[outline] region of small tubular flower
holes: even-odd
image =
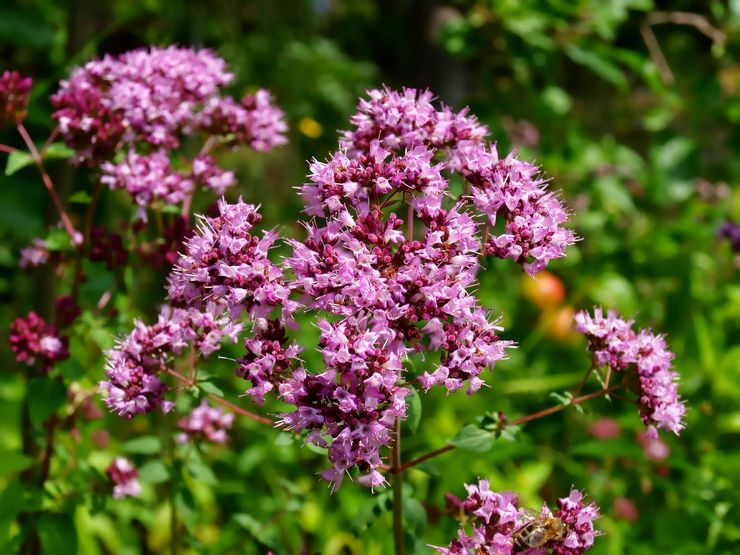
[[[261,219],[256,206],[240,201],[232,205],[221,199],[218,204],[219,216],[211,218],[203,218],[195,234],[185,243],[185,249],[169,279],[169,298],[175,303],[197,306],[205,301],[226,305],[234,317],[244,310],[254,319],[265,318],[278,306],[282,307],[285,318],[289,319],[295,304],[288,299],[290,290],[286,283],[281,269],[269,260],[268,252],[279,236],[274,231],[264,232],[261,238],[249,232]]]
[[[395,91],[387,88],[367,91],[368,98],[359,101],[357,113],[349,119],[356,129],[343,132],[340,141],[340,148],[348,151],[351,156],[370,150],[372,143],[379,140],[382,147],[391,150],[399,151],[413,149],[420,146],[430,146],[436,149],[455,149],[483,141],[488,136],[488,129],[465,109],[456,114],[448,107],[443,105],[440,111],[436,110],[432,104],[434,98],[431,92],[427,90],[420,92],[412,88],[405,88],[400,91]]]
[[[295,406],[295,411],[280,415],[280,425],[297,432],[308,431],[307,442],[329,449],[329,460],[333,465],[321,475],[337,490],[348,470],[356,467],[363,476],[361,480],[372,488],[384,484],[384,479],[377,469],[381,463],[380,449],[389,444],[395,420],[406,417],[406,398],[412,391],[398,385],[402,366],[400,358],[384,349],[379,335],[367,328],[367,322],[348,319],[335,324],[323,320],[318,323],[321,333],[320,345],[325,363],[325,372],[313,375],[300,367],[279,385],[280,396],[285,402]],[[326,436],[332,440],[327,443]]]
[[[576,330],[585,335],[588,340],[588,349],[592,354],[595,364],[609,367],[614,370],[629,374],[633,379],[627,378],[624,383],[638,395],[641,419],[647,427],[650,434],[657,437],[655,428],[671,431],[678,435],[684,427],[685,406],[678,393],[678,373],[671,370],[674,355],[668,348],[663,336],[655,335],[651,330],[641,329],[636,333],[633,329],[633,321],[624,321],[613,311],[608,311],[606,318],[600,308],[595,308],[593,317],[584,310],[576,315]]]
[[[234,414],[230,412],[225,412],[219,407],[212,407],[204,400],[184,418],[178,422],[178,428],[182,431],[178,436],[178,442],[185,443],[189,440],[205,440],[217,443],[226,443],[228,439],[227,430],[232,427],[234,420]]]
[[[110,479],[114,483],[113,492],[113,499],[121,499],[127,497],[138,497],[141,493],[141,486],[138,477],[138,471],[129,459],[122,457],[116,457],[109,466],[106,471]]]
[[[160,378],[160,373],[166,373],[170,366],[171,356],[182,353],[189,344],[206,358],[218,348],[224,337],[234,341],[241,330],[241,325],[223,316],[217,306],[210,304],[202,310],[164,307],[156,323],[148,326],[136,320],[134,331],[120,340],[114,348],[107,352],[106,373],[107,379],[99,383],[104,402],[111,411],[129,419],[138,414],[147,413],[157,409],[168,412],[174,408],[174,403],[163,400],[168,387]]]
[[[511,492],[499,493],[491,490],[488,481],[482,479],[478,484],[466,485],[468,496],[463,502],[448,493],[448,504],[455,513],[462,514],[469,523],[467,527],[460,526],[457,537],[446,547],[435,547],[436,551],[448,555],[482,553],[497,555],[525,554],[530,555],[579,555],[591,548],[598,533],[594,528],[593,521],[600,516],[595,504],[584,504],[582,492],[573,489],[568,497],[558,499],[557,508],[553,513],[546,504],[538,514],[519,506],[519,498]],[[465,531],[472,528],[472,532]]]
[[[11,125],[15,126],[23,122],[26,116],[30,90],[32,86],[32,79],[29,77],[24,77],[16,71],[9,71],[5,70],[0,76],[0,128]]]
[[[169,205],[181,203],[193,190],[193,181],[172,168],[168,155],[163,151],[156,151],[147,155],[140,155],[131,150],[121,162],[117,164],[106,162],[101,166],[103,174],[100,181],[111,189],[125,189],[140,208],[139,213],[140,219],[146,219],[146,213],[143,209],[148,207],[153,203],[159,201]]]
[[[68,337],[59,336],[56,327],[46,323],[36,312],[29,312],[25,318],[16,318],[10,325],[9,339],[11,350],[15,355],[16,361],[31,366],[39,362],[44,370],[48,372],[56,363],[69,358],[68,343]]]
[[[46,264],[50,258],[51,254],[46,241],[40,238],[35,238],[29,246],[22,249],[20,253],[20,259],[19,264],[21,268],[28,269]]]
[[[483,247],[484,254],[513,259],[517,263],[522,264],[526,272],[533,275],[543,270],[550,260],[565,257],[565,249],[577,240],[571,230],[562,226],[568,219],[568,212],[553,193],[546,191],[546,181],[538,175],[539,169],[534,165],[518,160],[513,151],[504,159],[499,159],[495,146],[489,148],[477,147],[467,149],[463,154],[460,162],[462,175],[471,185],[471,194],[473,202],[480,212],[486,216],[491,227],[495,227],[499,216],[504,220],[504,231],[499,234],[492,233]]]

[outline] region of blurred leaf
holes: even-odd
[[[484,452],[489,450],[493,445],[495,437],[492,432],[484,430],[473,424],[468,424],[458,434],[447,442],[462,450],[474,452]]]
[[[139,478],[142,482],[146,482],[154,484],[157,484],[165,482],[169,480],[170,476],[169,470],[163,462],[154,460],[152,461],[147,461],[139,470]]]
[[[162,452],[162,446],[158,437],[154,436],[144,436],[132,439],[126,442],[122,445],[121,450],[126,453],[139,454],[156,454]]]
[[[609,60],[591,50],[587,50],[573,44],[568,44],[565,49],[568,56],[575,62],[585,66],[604,79],[621,88],[627,86],[627,81],[626,77],[620,68]]]
[[[199,388],[206,393],[212,394],[216,395],[220,397],[225,397],[223,390],[216,386],[213,382],[205,380],[200,380],[202,381],[198,381],[198,388]]]
[[[29,409],[31,420],[36,426],[40,425],[60,408],[63,406],[66,400],[66,387],[61,383],[53,379],[47,377],[32,379],[28,385],[28,389]]]
[[[92,201],[92,197],[86,192],[88,191],[80,190],[71,195],[68,200],[71,203],[86,205]]]
[[[417,432],[422,413],[422,402],[418,391],[412,387],[412,393],[407,398],[407,417],[406,424],[413,435]]]
[[[16,473],[26,469],[31,465],[33,459],[15,450],[0,452],[0,477],[3,477],[9,474]]]
[[[37,522],[37,527],[39,538],[41,542],[42,554],[56,555],[63,554],[72,554],[77,553],[77,549],[78,543],[76,529],[73,518],[70,514],[61,514],[45,513],[40,516]]]
[[[57,142],[49,145],[43,153],[43,159],[66,159],[74,156],[75,152],[74,150],[68,147],[63,143]]]
[[[21,169],[32,164],[33,164],[33,159],[30,153],[22,150],[17,150],[9,154],[6,165],[5,172],[5,176],[11,176]]]

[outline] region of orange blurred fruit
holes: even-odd
[[[565,288],[561,279],[557,276],[547,271],[543,271],[533,277],[526,275],[523,277],[522,290],[523,296],[540,308],[545,309],[559,305],[565,300]]]

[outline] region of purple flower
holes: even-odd
[[[138,214],[140,219],[146,220],[146,214],[145,209],[156,202],[162,202],[169,205],[182,202],[193,190],[193,182],[172,168],[167,154],[163,151],[156,151],[146,155],[140,155],[131,150],[121,162],[117,164],[106,162],[101,166],[103,173],[100,181],[112,189],[125,189],[140,208]]]
[[[56,298],[55,301],[56,323],[59,327],[66,327],[72,324],[77,317],[81,314],[81,308],[74,298],[68,295],[64,295]]]
[[[432,163],[434,152],[420,145],[409,150],[402,156],[391,155],[390,151],[381,147],[378,142],[372,142],[368,152],[359,155],[354,159],[349,158],[341,151],[335,153],[330,161],[324,163],[316,161],[310,164],[310,182],[302,187],[301,194],[306,205],[305,211],[310,215],[323,216],[327,213],[334,214],[349,206],[365,211],[369,209],[370,203],[377,203],[386,196],[392,196],[396,193],[412,195],[418,193],[426,197],[428,203],[432,202],[437,206],[441,205],[442,196],[448,185],[440,173],[445,165]]]
[[[107,353],[106,374],[107,380],[101,381],[99,385],[107,408],[121,416],[128,418],[160,408],[164,413],[174,408],[174,403],[163,400],[168,388],[158,375],[170,369],[171,356],[182,353],[190,343],[202,356],[207,357],[219,348],[221,341],[226,338],[234,341],[241,330],[241,324],[235,323],[223,315],[217,306],[209,304],[203,310],[163,308],[156,323],[149,326],[136,320],[134,330]]]
[[[260,89],[255,94],[244,96],[239,104],[231,98],[213,98],[206,103],[202,112],[198,117],[196,124],[200,130],[214,135],[223,137],[229,145],[246,144],[258,151],[268,151],[287,142],[285,135],[287,128],[282,111],[272,104],[272,100],[268,91]]]
[[[284,280],[282,270],[268,259],[268,252],[278,237],[274,231],[264,232],[262,238],[249,233],[261,219],[256,206],[240,201],[231,205],[223,199],[219,201],[219,216],[212,218],[203,218],[195,234],[186,242],[185,249],[169,279],[169,297],[173,302],[196,306],[207,300],[226,305],[234,317],[244,310],[254,319],[267,317],[275,307],[281,306],[286,319],[290,318],[294,305],[288,298],[290,291]]]
[[[43,265],[47,263],[51,255],[46,241],[39,238],[37,238],[32,241],[31,245],[21,250],[19,264],[21,268],[26,269]]]
[[[498,235],[491,234],[483,248],[485,254],[503,258],[510,258],[522,265],[527,273],[533,275],[544,269],[550,260],[565,257],[565,249],[577,240],[573,232],[561,226],[568,220],[568,213],[555,195],[546,191],[546,181],[539,176],[537,167],[515,158],[515,151],[501,161],[494,145],[488,149],[476,147],[465,150],[460,157],[461,173],[472,186],[471,193],[473,202],[480,212],[487,216],[489,224],[493,229],[499,216],[504,220],[504,232]]]
[[[193,181],[200,185],[209,189],[220,196],[224,194],[226,190],[236,184],[235,172],[223,170],[217,166],[216,161],[210,156],[202,153],[193,160],[192,171]]]
[[[595,504],[583,504],[583,494],[577,490],[572,490],[569,497],[558,499],[554,514],[545,504],[538,515],[520,507],[518,497],[510,492],[499,493],[491,491],[488,481],[482,480],[476,485],[465,485],[469,496],[462,502],[448,493],[448,504],[456,514],[462,513],[469,525],[459,529],[457,538],[447,547],[436,547],[437,552],[450,555],[480,553],[495,555],[511,555],[515,554],[542,555],[549,553],[561,555],[579,555],[591,548],[598,533],[593,528],[593,521],[600,516]],[[555,519],[562,528],[562,533],[544,542],[528,540],[525,531],[535,518],[547,523]]]
[[[91,261],[97,261],[105,263],[108,269],[112,270],[126,265],[128,257],[128,252],[123,243],[123,239],[121,235],[107,230],[101,226],[94,226],[91,231],[90,236],[89,257]]]
[[[735,253],[740,253],[740,225],[731,221],[727,221],[721,224],[717,230],[717,237],[721,239],[726,239],[730,243],[731,247]]]
[[[236,373],[239,377],[252,382],[252,388],[248,389],[244,394],[251,396],[256,403],[262,406],[266,394],[273,390],[280,381],[284,380],[290,369],[296,367],[299,363],[297,356],[303,349],[297,345],[288,341],[285,329],[279,320],[269,320],[264,327],[257,329],[253,336],[245,340],[246,354],[238,360],[239,366]]]
[[[14,126],[22,123],[26,116],[29,97],[32,81],[31,77],[24,77],[16,71],[9,71],[5,70],[0,77],[0,128],[10,125]]]
[[[232,427],[234,419],[234,414],[230,412],[225,412],[219,407],[212,407],[204,400],[201,404],[190,412],[187,417],[182,419],[178,422],[178,426],[182,432],[178,437],[178,442],[185,443],[189,440],[205,440],[217,443],[226,443],[228,438],[227,431]]]
[[[442,106],[441,111],[437,111],[432,104],[433,96],[428,90],[421,92],[411,88],[405,88],[399,92],[386,88],[381,90],[377,89],[366,92],[369,98],[360,100],[357,113],[349,119],[356,129],[343,132],[340,142],[340,148],[349,152],[350,156],[369,151],[373,142],[378,140],[383,148],[396,151],[410,150],[420,146],[429,146],[438,149],[454,149],[483,141],[488,134],[488,128],[480,124],[474,116],[469,115],[467,108],[456,114],[448,106]]]
[[[48,372],[53,365],[69,357],[68,347],[68,338],[59,335],[56,327],[48,324],[34,312],[29,312],[26,318],[16,318],[10,325],[9,339],[11,350],[15,355],[15,361],[31,366],[39,362],[44,370]]]
[[[123,457],[116,457],[106,470],[107,473],[114,485],[113,494],[113,499],[121,499],[125,497],[138,497],[141,493],[141,486],[138,480],[138,471],[129,460]]]
[[[373,487],[382,485],[384,481],[377,469],[381,462],[380,449],[389,444],[395,420],[406,416],[406,398],[412,391],[398,385],[402,366],[400,358],[384,349],[379,334],[368,329],[367,322],[348,319],[335,324],[323,320],[318,323],[321,333],[320,345],[324,360],[324,372],[314,375],[299,367],[279,387],[280,396],[285,402],[295,406],[295,412],[281,414],[280,424],[290,430],[308,432],[306,441],[328,449],[332,467],[321,475],[333,484],[334,491],[338,488],[347,472],[356,467],[364,477],[363,482]]]
[[[635,375],[633,380],[626,379],[625,383],[637,393],[642,421],[654,435],[656,427],[679,434],[685,426],[683,419],[685,412],[685,406],[678,393],[678,374],[671,370],[674,354],[668,350],[664,337],[643,329],[635,333],[632,327],[633,321],[626,321],[618,317],[615,312],[609,311],[605,318],[600,308],[595,308],[593,317],[583,310],[576,315],[577,330],[588,338],[588,349],[592,354],[595,364],[609,367],[614,370]]]

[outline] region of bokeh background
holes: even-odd
[[[637,437],[642,428],[633,406],[602,401],[528,425],[515,441],[500,440],[487,453],[450,452],[407,474],[410,552],[424,553],[452,538],[458,524],[444,513],[444,493],[464,494],[463,483],[489,477],[496,488],[517,490],[528,507],[565,495],[572,484],[588,492],[604,512],[593,554],[731,554],[740,543],[740,290],[738,254],[716,232],[725,221],[740,221],[740,39],[740,1],[574,0],[353,0],[235,1],[116,0],[102,1],[11,0],[0,3],[0,70],[14,68],[35,78],[28,127],[39,137],[51,130],[49,95],[72,67],[99,55],[151,44],[209,46],[226,59],[236,76],[234,93],[269,87],[290,123],[290,145],[267,154],[231,152],[222,165],[237,170],[241,184],[231,194],[262,205],[267,226],[280,225],[286,234],[301,236],[296,224],[301,206],[293,188],[304,180],[307,159],[327,157],[365,89],[382,85],[426,87],[457,109],[467,104],[491,130],[502,152],[517,146],[521,156],[538,162],[574,212],[573,223],[582,240],[535,282],[510,262],[498,261],[481,275],[479,293],[484,305],[502,313],[506,336],[521,345],[489,378],[492,387],[472,397],[426,395],[417,433],[405,432],[405,460],[437,447],[480,414],[499,410],[516,417],[553,403],[548,396],[574,386],[588,364],[583,341],[572,333],[572,312],[600,303],[668,336],[689,408],[685,433],[666,439],[669,458],[646,452]],[[56,439],[52,477],[41,490],[17,479],[27,460],[19,452],[24,433],[43,437],[44,405],[60,406],[59,393],[28,384],[10,354],[2,331],[0,390],[0,552],[17,549],[18,513],[42,510],[36,526],[47,553],[123,554],[168,552],[171,499],[178,509],[182,553],[266,553],[385,554],[391,552],[389,497],[349,483],[335,496],[316,478],[324,459],[280,434],[250,422],[238,422],[229,448],[209,448],[177,478],[158,440],[171,432],[160,421],[139,417],[129,424],[91,407],[90,419],[78,419]],[[18,252],[35,237],[46,236],[53,214],[33,167],[0,179],[0,330],[27,310],[48,311],[57,287],[55,275],[19,272]],[[163,271],[132,267],[115,299],[117,317],[86,316],[77,325],[71,361],[62,370],[82,388],[91,389],[103,374],[102,350],[137,317],[150,318],[163,296]],[[100,471],[121,451],[143,466],[144,497],[112,502]],[[49,167],[66,196],[90,188],[90,175],[60,162]],[[129,219],[126,195],[105,193],[100,221],[112,229]],[[104,266],[91,264],[82,297],[92,304],[115,278]],[[229,396],[240,392],[228,361],[209,361],[208,371]],[[22,406],[41,406],[30,421],[22,421]],[[611,437],[604,439],[604,418],[611,418]],[[13,143],[18,139],[3,131],[0,142]]]

